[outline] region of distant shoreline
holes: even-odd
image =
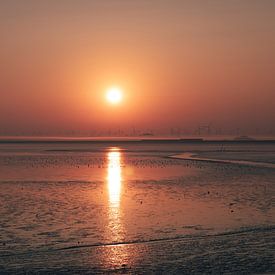
[[[122,137],[102,138],[93,138],[55,137],[0,137],[0,144],[17,144],[46,143],[59,143],[63,144],[70,143],[78,143],[82,144],[97,143],[116,144],[120,143],[141,144],[155,143],[172,144],[185,144],[192,143],[201,144],[199,143],[207,144],[211,143],[215,144],[222,144],[220,143],[229,144],[238,144],[271,143],[275,143],[275,138],[257,138],[253,139],[241,140],[234,138],[221,139],[201,138],[141,138]]]

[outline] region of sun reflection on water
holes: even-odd
[[[118,242],[123,241],[125,235],[124,232],[124,227],[121,221],[122,210],[121,209],[121,200],[122,182],[121,153],[119,148],[112,148],[108,151],[107,156],[108,161],[107,174],[108,200],[108,209],[109,207],[108,216],[109,220],[108,225],[108,239],[113,242]]]
[[[107,181],[108,179],[109,200],[110,206],[115,207],[119,207],[120,202],[121,184],[122,179],[121,174],[121,154],[117,148],[113,148],[109,153],[108,151],[108,174]]]

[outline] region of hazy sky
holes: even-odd
[[[50,134],[73,130],[78,131],[86,131],[113,128],[151,128],[161,131],[174,127],[193,130],[200,124],[211,123],[215,128],[232,129],[240,128],[247,133],[258,131],[265,133],[275,129],[275,0],[188,0],[131,0],[54,0],[1,0],[0,8],[0,134],[31,134],[42,130]],[[105,101],[104,94],[107,88],[113,85],[120,86],[124,91],[123,103],[113,107]]]

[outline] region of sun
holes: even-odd
[[[109,88],[106,93],[106,99],[109,103],[113,104],[117,104],[121,102],[122,100],[122,94],[123,94],[121,89],[117,87],[111,87],[113,88]]]

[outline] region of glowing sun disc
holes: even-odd
[[[121,102],[122,98],[122,92],[120,88],[114,87],[109,89],[108,89],[106,94],[106,98],[109,103],[114,104],[119,104],[117,103]]]

